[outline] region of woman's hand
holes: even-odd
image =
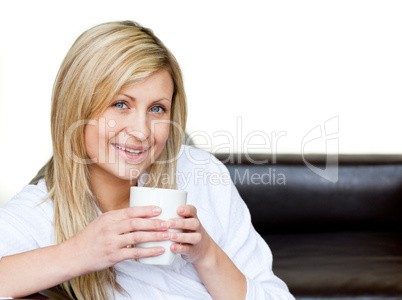
[[[185,205],[178,208],[178,214],[185,219],[173,219],[169,220],[169,228],[176,229],[182,229],[184,232],[170,232],[170,240],[176,242],[171,245],[171,250],[176,253],[180,253],[185,260],[193,264],[203,283],[213,299],[245,299],[247,288],[246,278],[245,277],[226,254],[213,240],[202,226],[197,216],[197,211],[195,207],[191,205]]]
[[[131,248],[130,245],[145,242],[169,240],[169,234],[167,231],[167,222],[157,219],[145,219],[158,216],[162,210],[156,206],[145,206],[143,207],[132,207],[125,209],[107,212],[98,217],[84,229],[63,243],[67,247],[74,253],[76,266],[81,266],[77,276],[96,271],[102,270],[112,266],[123,260],[154,256],[158,256],[164,252],[164,247],[155,247],[145,248],[137,247]]]
[[[220,249],[202,226],[197,216],[197,209],[192,205],[183,205],[178,208],[177,213],[184,218],[175,218],[168,221],[170,229],[180,229],[184,232],[170,232],[170,240],[175,242],[171,247],[172,252],[181,254],[185,260],[193,264],[201,264],[205,259],[210,258]]]

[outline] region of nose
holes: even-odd
[[[134,138],[135,139],[140,142],[144,142],[147,141],[150,136],[150,122],[148,119],[147,115],[144,113],[137,113],[130,115],[127,120],[127,125],[125,131],[129,136]]]

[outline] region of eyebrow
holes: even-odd
[[[135,102],[136,100],[135,98],[127,94],[122,93],[122,94],[119,95],[124,96],[128,98],[132,101]],[[170,102],[173,100],[168,98],[163,97],[163,98],[158,99],[151,102],[156,102],[165,100]]]

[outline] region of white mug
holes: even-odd
[[[160,207],[162,211],[160,215],[152,218],[155,219],[159,219],[167,221],[172,218],[183,218],[177,214],[178,207],[187,203],[187,192],[183,190],[168,189],[144,187],[131,187],[130,192],[130,206],[144,206],[155,205]],[[165,248],[165,252],[158,256],[141,258],[137,259],[138,262],[146,264],[161,265],[169,265],[174,261],[176,254],[171,251],[170,247],[174,242],[167,240],[165,241],[160,241],[140,243],[133,246],[138,247],[157,247],[161,246]],[[168,229],[168,231],[174,232],[179,232],[182,230]]]

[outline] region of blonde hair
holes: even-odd
[[[174,84],[174,92],[171,110],[171,122],[168,140],[161,154],[149,169],[149,175],[146,185],[167,188],[176,188],[176,159],[182,143],[186,120],[186,109],[185,96],[181,71],[174,57],[158,38],[150,30],[130,21],[106,23],[96,26],[83,33],[72,46],[61,66],[55,82],[52,98],[51,125],[53,148],[53,156],[44,168],[46,184],[49,192],[47,197],[53,199],[55,217],[54,222],[56,243],[62,243],[87,226],[98,216],[95,197],[91,190],[88,175],[88,165],[84,162],[87,157],[84,144],[84,126],[80,126],[71,131],[75,124],[80,124],[101,114],[120,90],[126,86],[143,80],[161,69],[167,69],[171,74]],[[117,283],[114,267],[105,270],[88,274],[71,280],[57,287],[57,291],[64,290],[68,297],[74,299],[108,299],[110,290],[123,291]],[[167,174],[163,181],[157,174]]]

